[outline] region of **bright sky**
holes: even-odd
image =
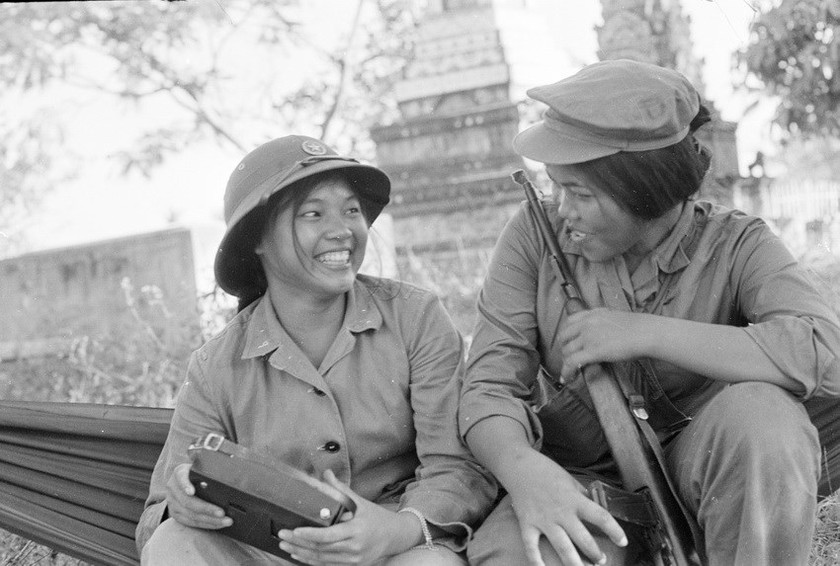
[[[595,26],[602,23],[600,2],[582,2],[547,0],[525,0],[536,8],[546,17],[531,17],[530,27],[523,26],[511,35],[507,50],[514,80],[512,90],[515,96],[524,96],[524,91],[528,86],[553,82],[577,70],[581,65],[596,62],[597,39]],[[740,122],[744,119],[744,111],[755,99],[743,93],[736,93],[733,84],[734,78],[731,71],[733,54],[747,46],[749,25],[756,15],[748,0],[662,0],[663,4],[679,1],[685,14],[690,17],[694,54],[705,61],[703,69],[707,95],[715,104],[724,120]],[[746,134],[741,154],[750,158],[754,155],[758,141]],[[756,130],[756,124],[768,122],[769,116],[760,110],[755,117],[749,116],[751,127],[743,127],[741,133]],[[553,69],[547,57],[534,57],[534,50],[538,51],[552,49],[557,55],[558,67]],[[496,0],[502,5],[521,5],[522,0]],[[499,21],[508,22],[516,19],[506,15]],[[543,33],[532,34],[537,30]]]
[[[221,205],[225,182],[240,156],[212,145],[185,151],[162,167],[151,180],[120,177],[107,155],[136,135],[137,119],[126,121],[124,108],[103,108],[99,101],[74,98],[57,109],[75,117],[78,132],[69,141],[77,151],[87,155],[83,177],[56,190],[47,201],[42,214],[20,230],[27,234],[31,249],[52,248],[160,229],[172,225],[186,225],[194,229],[199,280],[209,277],[213,254],[223,229]],[[524,97],[524,91],[531,86],[553,82],[594,61],[597,41],[594,26],[600,22],[600,3],[585,1],[532,0],[496,0],[501,31],[513,77],[512,95],[515,99]],[[749,99],[732,91],[730,65],[732,53],[746,45],[749,21],[754,15],[746,0],[682,0],[683,10],[691,16],[696,53],[705,59],[705,79],[708,93],[726,120],[741,121],[739,140],[742,165],[752,159],[766,132],[767,113],[756,112],[743,119]],[[345,29],[350,15],[339,10],[354,6],[345,0],[316,0],[330,5],[333,10],[318,10],[317,28],[324,38],[337,35],[336,30]],[[326,12],[338,15],[331,24],[322,19]]]

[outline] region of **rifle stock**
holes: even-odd
[[[641,426],[631,412],[617,379],[612,373],[616,369],[607,364],[591,364],[583,367],[581,371],[609,446],[616,462],[626,490],[648,495],[659,519],[654,544],[658,563],[679,566],[691,566],[697,563],[692,532],[688,521],[668,482],[667,477],[648,444],[642,437]],[[542,205],[536,189],[521,169],[512,174],[513,180],[523,187],[533,216],[538,225],[542,238],[549,249],[553,268],[566,296],[565,310],[568,315],[588,309],[575,286],[571,271]]]

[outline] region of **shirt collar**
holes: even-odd
[[[284,342],[292,341],[277,317],[270,297],[267,292],[258,302],[247,324],[245,345],[242,356],[243,359],[265,356],[277,349]],[[356,279],[353,287],[347,294],[347,303],[345,311],[344,326],[352,333],[359,333],[366,330],[379,328],[382,323],[382,315],[374,300],[371,291]]]
[[[377,329],[381,326],[383,321],[381,313],[373,297],[376,289],[361,283],[357,277],[354,283],[353,289],[349,292],[344,324],[347,329],[353,333],[360,333],[367,330]]]
[[[678,219],[670,233],[653,251],[652,255],[659,269],[666,273],[673,273],[687,266],[691,262],[686,252],[690,236],[693,232],[695,211],[695,200],[689,199],[685,203]]]

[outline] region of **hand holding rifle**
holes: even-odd
[[[652,334],[648,329],[654,317],[643,313],[635,313],[612,310],[605,308],[595,308],[572,314],[567,317],[559,334],[563,359],[562,377],[567,380],[572,379],[581,367],[596,363],[609,362],[619,362],[633,359],[644,355],[644,343]]]

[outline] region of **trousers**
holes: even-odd
[[[816,519],[817,487],[820,471],[820,450],[817,432],[800,402],[787,392],[772,384],[749,382],[734,384],[723,389],[703,406],[692,420],[664,449],[668,470],[679,496],[698,520],[709,566],[806,566]],[[468,548],[468,558],[471,565],[507,566],[527,563],[517,520],[507,495],[477,531]],[[606,537],[596,537],[608,558],[608,564],[638,564],[635,552],[628,553],[612,544]],[[547,566],[560,565],[559,558],[544,538],[540,547]],[[594,446],[592,450],[609,450],[606,446]],[[579,426],[601,426],[596,421]]]
[[[170,518],[160,524],[141,551],[141,566],[296,566],[291,562],[230,538],[218,532],[185,526]],[[455,552],[444,546],[436,545],[436,549],[414,548],[379,562],[375,566],[466,566],[466,562],[461,554]]]

